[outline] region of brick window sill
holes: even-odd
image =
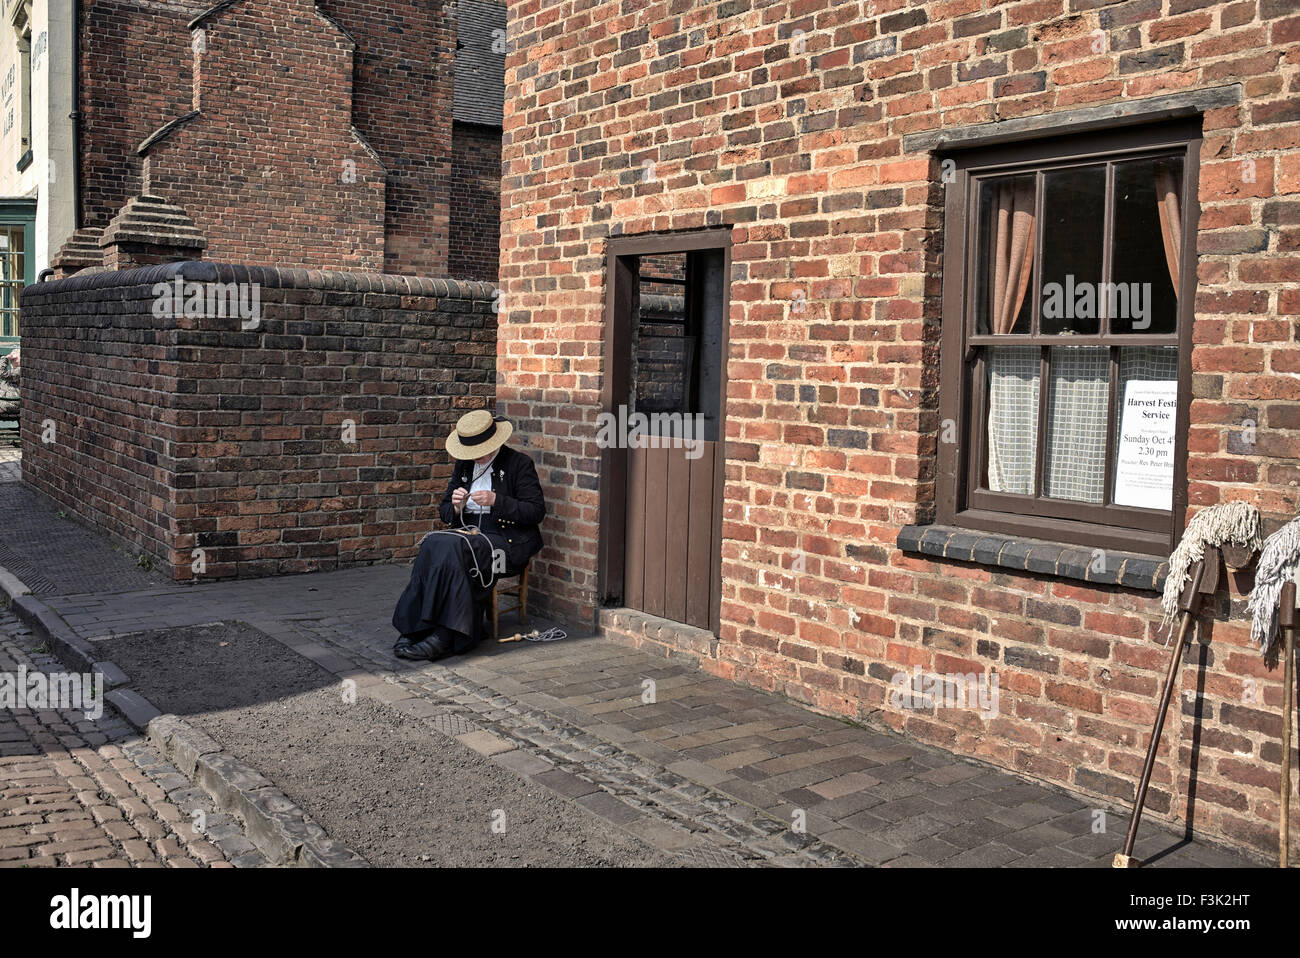
[[[1162,591],[1168,568],[1165,559],[1133,553],[1105,550],[1105,571],[1094,569],[1094,552],[1078,546],[984,532],[936,524],[906,526],[899,532],[896,543],[903,551],[1004,569],[1049,575],[1099,585],[1117,586],[1155,592]]]

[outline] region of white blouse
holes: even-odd
[[[472,476],[478,476],[471,484],[469,488],[470,494],[480,491],[492,491],[492,468],[495,463],[495,454],[492,461],[486,467],[476,463],[472,464]],[[481,505],[471,498],[466,500],[464,507],[465,511],[475,513],[485,513],[490,512],[490,507]]]

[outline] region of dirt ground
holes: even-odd
[[[333,676],[261,632],[240,622],[186,629],[145,632],[104,641],[99,650],[126,672],[134,686],[164,712],[174,712],[215,738],[222,746],[269,778],[333,836],[378,866],[671,866],[674,861],[584,809],[496,765],[456,741],[430,731],[390,709],[364,699],[347,705]],[[504,831],[493,832],[493,821],[504,822]]]

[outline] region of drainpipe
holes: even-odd
[[[82,4],[81,0],[73,0],[72,85],[73,109],[69,117],[72,123],[73,154],[74,231],[83,227],[81,164],[81,124],[82,116],[80,108],[81,77],[80,79],[81,59],[80,33]]]

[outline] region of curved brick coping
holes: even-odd
[[[1096,561],[1097,552],[1083,547],[977,531],[942,525],[909,525],[900,530],[895,544],[903,551],[1020,571],[1049,575],[1101,585],[1120,586],[1148,591],[1161,591],[1168,571],[1168,563],[1158,558],[1114,550],[1097,550],[1104,553],[1100,570]]]
[[[202,26],[209,21],[226,10],[242,2],[242,0],[221,0],[200,13],[188,22],[187,28],[192,31]],[[313,5],[317,15],[336,29],[353,44],[354,50],[357,45],[353,35],[348,31],[332,17],[322,11],[318,3]]]
[[[304,289],[472,300],[491,300],[496,292],[496,286],[486,282],[347,271],[330,271],[295,268],[249,266],[201,261],[186,261],[135,268],[121,271],[106,270],[89,274],[78,273],[66,278],[34,284],[25,288],[22,295],[25,302],[67,293],[119,287],[133,287],[173,281],[176,276],[192,282],[255,283],[264,288]]]
[[[201,115],[200,111],[194,110],[167,122],[141,142],[135,152],[142,157],[147,154],[152,146],[165,139],[173,132]]]
[[[241,0],[221,0],[201,12],[188,22],[187,28],[192,31],[203,25],[203,23],[227,9],[237,4]]]

